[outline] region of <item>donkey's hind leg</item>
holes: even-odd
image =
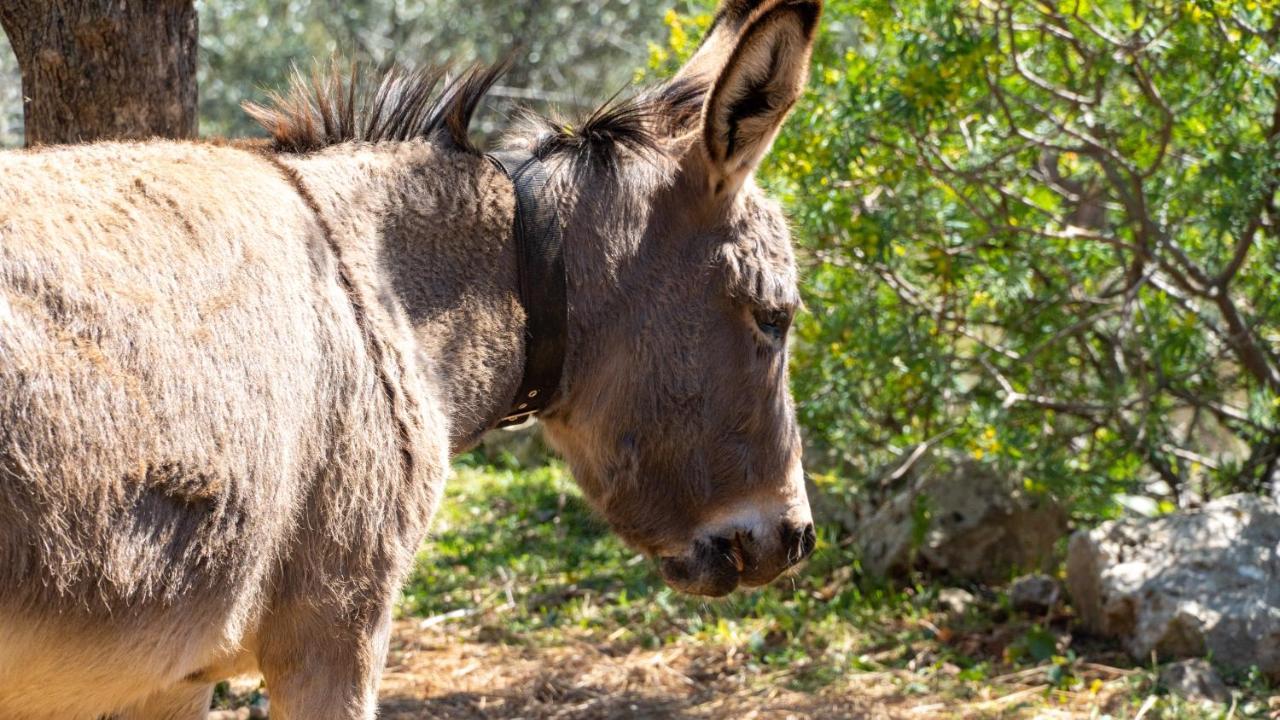
[[[155,694],[111,716],[113,720],[203,720],[208,714],[215,686],[210,683],[192,683],[185,682]]]
[[[298,604],[286,612],[275,612],[263,630],[258,659],[271,699],[271,720],[373,720],[377,709],[377,687],[385,661],[391,624],[391,603],[387,602],[372,612],[329,612],[320,608]]]

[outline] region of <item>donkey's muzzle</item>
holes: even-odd
[[[726,595],[739,585],[758,586],[766,584],[788,569],[800,563],[812,553],[816,544],[816,535],[812,522],[797,525],[785,524],[778,528],[777,542],[764,541],[751,533],[737,532],[732,537],[716,536],[696,541],[688,555],[661,558],[660,567],[664,579],[671,587],[686,593],[716,597]]]

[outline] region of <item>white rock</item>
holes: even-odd
[[[939,608],[953,615],[964,615],[976,602],[975,596],[966,590],[959,588],[944,588],[938,592],[937,603]]]
[[[1047,575],[1041,574],[1031,574],[1018,577],[1009,584],[1008,595],[1011,606],[1016,610],[1029,613],[1042,614],[1052,610],[1057,604],[1061,594],[1060,586],[1057,580]]]
[[[1273,680],[1280,680],[1280,506],[1272,499],[1244,494],[1222,497],[1199,510],[1162,517],[1111,521],[1093,530],[1077,532],[1069,542],[1067,587],[1082,622],[1095,633],[1118,637],[1135,660],[1146,662],[1153,653],[1161,660],[1209,656],[1221,667],[1242,670],[1256,665]]]
[[[1219,704],[1230,700],[1230,692],[1220,676],[1208,662],[1202,659],[1190,659],[1172,663],[1161,670],[1159,676],[1160,684],[1173,693],[1181,697],[1192,700],[1208,700]]]

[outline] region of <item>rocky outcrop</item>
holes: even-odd
[[[1189,659],[1172,663],[1161,669],[1159,676],[1160,685],[1169,692],[1186,699],[1195,701],[1204,700],[1221,703],[1231,700],[1230,691],[1221,677],[1208,662],[1202,659]]]
[[[1067,585],[1075,608],[1083,624],[1096,633],[1118,638],[1137,661],[1149,661],[1153,653],[1161,660],[1209,656],[1221,667],[1243,670],[1255,665],[1274,680],[1280,680],[1280,504],[1268,498],[1242,494],[1220,498],[1199,510],[1156,518],[1117,520],[1074,535],[1069,543]]]
[[[1011,607],[1017,611],[1034,614],[1042,614],[1050,612],[1058,604],[1061,594],[1059,582],[1054,578],[1047,575],[1036,573],[1015,578],[1010,584],[1007,592]]]

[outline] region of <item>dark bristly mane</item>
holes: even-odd
[[[469,139],[469,125],[482,99],[509,67],[509,60],[493,65],[475,65],[451,79],[446,68],[428,67],[415,70],[392,68],[370,83],[361,68],[353,64],[345,74],[335,60],[325,70],[317,66],[309,78],[295,68],[286,92],[269,94],[267,104],[244,102],[244,110],[270,134],[276,151],[304,153],[347,142],[403,141],[420,138],[442,140],[468,152],[478,152]],[[523,113],[539,131],[538,154],[573,152],[582,160],[612,161],[618,148],[641,154],[661,151],[661,138],[690,125],[699,114],[707,89],[703,83],[677,81],[626,99],[616,95],[576,124],[527,112]]]
[[[623,148],[641,155],[662,152],[661,140],[687,127],[699,116],[707,88],[703,83],[678,81],[660,86],[652,91],[628,97],[616,95],[595,109],[578,125],[529,113],[534,126],[545,128],[537,149],[538,154],[548,155],[559,152],[574,152],[583,160],[600,160],[609,164],[615,157],[614,151]]]
[[[268,105],[244,102],[243,109],[271,135],[276,150],[287,152],[308,152],[350,141],[377,142],[439,137],[466,151],[475,151],[468,136],[469,125],[480,102],[508,67],[507,61],[490,66],[473,65],[456,77],[448,78],[448,68],[430,67],[414,70],[396,68],[386,71],[376,83],[366,82],[361,67],[353,64],[345,75],[336,60],[324,71],[317,65],[309,80],[295,67],[287,92],[270,94]]]

